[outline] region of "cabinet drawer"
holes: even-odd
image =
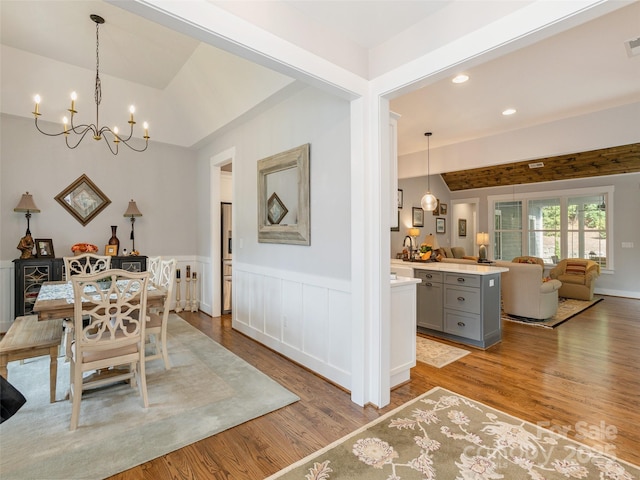
[[[419,278],[424,282],[439,283],[443,283],[443,276],[442,272],[427,271],[416,269],[415,272],[415,278]]]
[[[454,287],[445,284],[444,303],[444,308],[450,308],[467,312],[479,314],[481,306],[480,289],[465,287]]]
[[[445,273],[444,283],[454,285],[474,287],[480,287],[480,275],[470,275],[451,273]]]
[[[481,319],[479,315],[470,314],[461,312],[456,312],[445,309],[445,323],[444,328],[445,332],[459,336],[479,341],[483,340],[482,339]]]

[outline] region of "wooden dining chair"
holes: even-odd
[[[146,361],[163,358],[166,371],[171,368],[168,355],[167,346],[167,325],[176,271],[177,259],[170,259],[168,260],[162,260],[160,266],[160,279],[156,285],[166,289],[166,295],[163,307],[156,312],[149,312],[146,328],[148,345],[150,345],[149,352],[146,357]]]
[[[155,285],[159,283],[160,279],[160,265],[162,258],[161,256],[156,256],[152,257],[147,257],[147,270],[150,274],[150,278],[149,282]]]
[[[74,314],[75,336],[72,346],[72,353],[70,367],[70,396],[72,407],[70,430],[75,430],[78,426],[82,394],[85,390],[128,379],[132,387],[138,385],[144,407],[148,407],[144,354],[146,326],[147,297],[149,272],[138,273],[117,269],[90,275],[75,275],[71,277],[74,294]],[[84,374],[95,370],[98,373],[83,378]],[[105,272],[111,280],[104,283]],[[114,367],[128,367],[121,370]]]
[[[69,281],[73,275],[82,274],[93,274],[110,269],[111,263],[111,256],[105,256],[88,253],[84,253],[74,256],[63,257],[64,265],[64,280]],[[65,352],[65,361],[69,361],[70,357],[70,347],[73,336],[74,322],[66,317],[63,321]]]

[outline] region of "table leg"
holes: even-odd
[[[57,366],[58,346],[51,346],[50,351],[50,403],[54,403],[56,400],[56,394],[57,372]]]
[[[4,354],[0,354],[0,376],[1,376],[7,380],[8,380],[7,364],[8,362],[8,355]]]

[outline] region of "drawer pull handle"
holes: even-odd
[[[465,327],[466,326],[464,322],[457,322],[457,325],[461,327]]]
[[[428,288],[429,287],[433,286],[432,283],[429,282],[425,284]]]
[[[465,301],[465,298],[460,296],[461,297],[457,297],[457,300],[460,301]]]
[[[461,283],[464,283],[465,281],[465,279],[461,277],[457,278],[457,281]]]
[[[425,274],[426,278],[431,279],[433,276],[431,274],[427,274],[426,276]]]

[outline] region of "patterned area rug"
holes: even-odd
[[[333,480],[337,479],[364,480],[463,479],[467,480],[526,479],[566,480],[567,478],[628,480],[640,478],[640,468],[602,453],[614,451],[612,445],[601,445],[597,448],[592,448],[444,389],[437,387],[420,397],[387,414],[368,425],[272,476],[266,480],[281,479]]]
[[[503,320],[534,326],[546,328],[554,328],[594,305],[604,299],[596,295],[592,301],[588,301],[565,298],[560,297],[558,309],[555,315],[549,319],[544,321],[522,317],[508,315],[503,312],[502,317]]]
[[[461,358],[470,353],[469,351],[438,342],[418,335],[416,343],[416,356],[417,360],[435,367],[440,368],[453,362]]]
[[[0,476],[3,480],[20,479],[36,480],[105,478],[297,401],[298,397],[172,313],[168,325],[168,348],[172,369],[165,371],[162,360],[147,362],[149,409],[144,409],[138,392],[125,384],[108,386],[103,389],[85,392],[81,401],[79,427],[74,433],[69,431],[71,403],[63,398],[69,386],[69,363],[60,358],[58,364],[57,402],[49,404],[49,356],[8,364],[9,380],[27,399],[26,404],[12,417],[0,425]]]

